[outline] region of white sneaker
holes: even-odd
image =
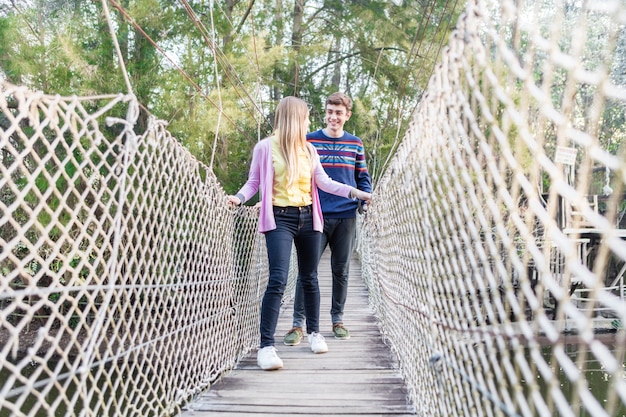
[[[257,357],[257,363],[260,368],[264,370],[274,370],[279,369],[283,367],[283,361],[277,356],[276,350],[274,346],[268,346],[258,350]]]
[[[325,339],[319,332],[314,332],[308,335],[308,339],[312,352],[317,354],[320,353],[324,353],[328,351],[328,347],[325,341]]]

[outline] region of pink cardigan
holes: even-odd
[[[259,232],[264,233],[276,228],[272,205],[273,181],[274,171],[271,148],[271,138],[265,138],[255,145],[253,152],[252,160],[247,181],[238,192],[237,195],[243,203],[247,201],[259,191],[261,204],[259,222]],[[311,183],[313,227],[316,231],[323,232],[323,217],[318,192],[318,187],[328,193],[348,198],[353,187],[333,180],[325,172],[320,162],[319,157],[313,146],[307,143],[309,147],[313,148],[314,166]]]

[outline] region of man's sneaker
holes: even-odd
[[[312,352],[317,354],[320,353],[324,353],[328,351],[328,347],[323,336],[319,332],[314,332],[308,335],[308,339]]]
[[[301,343],[303,337],[303,333],[302,328],[298,327],[293,327],[290,331],[286,333],[283,340],[285,345],[289,346],[293,346],[297,345]]]
[[[335,338],[337,339],[341,339],[345,340],[350,338],[350,334],[348,330],[343,326],[343,323],[335,323],[337,324],[333,324],[333,333]]]
[[[277,356],[276,350],[274,346],[268,346],[258,350],[257,357],[257,362],[259,367],[264,370],[272,370],[279,369],[283,367],[283,361]]]

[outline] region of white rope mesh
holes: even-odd
[[[440,416],[626,416],[626,390],[624,370],[626,307],[623,276],[626,257],[625,230],[619,228],[625,207],[626,160],[623,146],[617,155],[610,154],[601,140],[609,129],[615,142],[623,142],[626,132],[624,124],[610,125],[606,110],[624,113],[626,101],[623,79],[625,4],[617,1],[470,1],[401,145],[385,176],[377,184],[375,200],[360,231],[360,250],[372,300],[387,338],[397,355],[419,415]],[[596,171],[606,187],[597,186]],[[611,195],[604,195],[610,182]]]
[[[173,410],[233,366],[239,356],[258,344],[258,305],[266,281],[265,251],[257,227],[257,210],[248,207],[233,212],[225,205],[225,194],[213,175],[169,135],[162,121],[151,120],[145,133],[138,136],[132,131],[137,117],[137,104],[132,96],[66,98],[48,96],[5,84],[0,99],[2,178],[0,184],[1,232],[0,345],[0,415],[160,415]]]
[[[624,113],[626,77],[619,71],[626,61],[624,30],[626,7],[622,1],[469,1],[401,145],[383,178],[377,182],[374,202],[359,230],[359,251],[372,305],[401,367],[419,416],[626,416],[624,368],[626,307],[623,277],[626,267],[624,184],[626,180],[624,148],[608,150],[626,138],[626,127],[609,118]],[[211,171],[193,158],[168,132],[164,122],[150,118],[146,132],[137,132],[138,105],[133,96],[67,97],[50,96],[3,83],[0,98],[0,210],[0,415],[121,415],[154,416],[177,414],[183,404],[226,372],[258,342],[258,312],[267,277],[265,245],[257,230],[256,208],[227,209],[222,188]]]

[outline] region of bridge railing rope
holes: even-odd
[[[267,273],[264,245],[257,231],[258,212],[250,206],[235,210],[227,208],[225,194],[213,173],[191,156],[165,128],[165,123],[151,118],[144,133],[135,132],[138,105],[133,96],[67,97],[49,96],[4,83],[0,100],[1,179],[0,262],[0,415],[123,415],[160,416],[173,413],[195,394],[204,389],[235,364],[239,357],[258,344],[258,313]]]
[[[625,123],[626,91],[623,74],[626,40],[624,2],[506,1],[470,1],[453,34],[391,165],[377,184],[374,201],[359,232],[363,271],[380,324],[397,356],[419,416],[463,416],[626,416],[626,381],[624,377],[626,305],[624,287],[626,256],[625,190],[626,172]]]

